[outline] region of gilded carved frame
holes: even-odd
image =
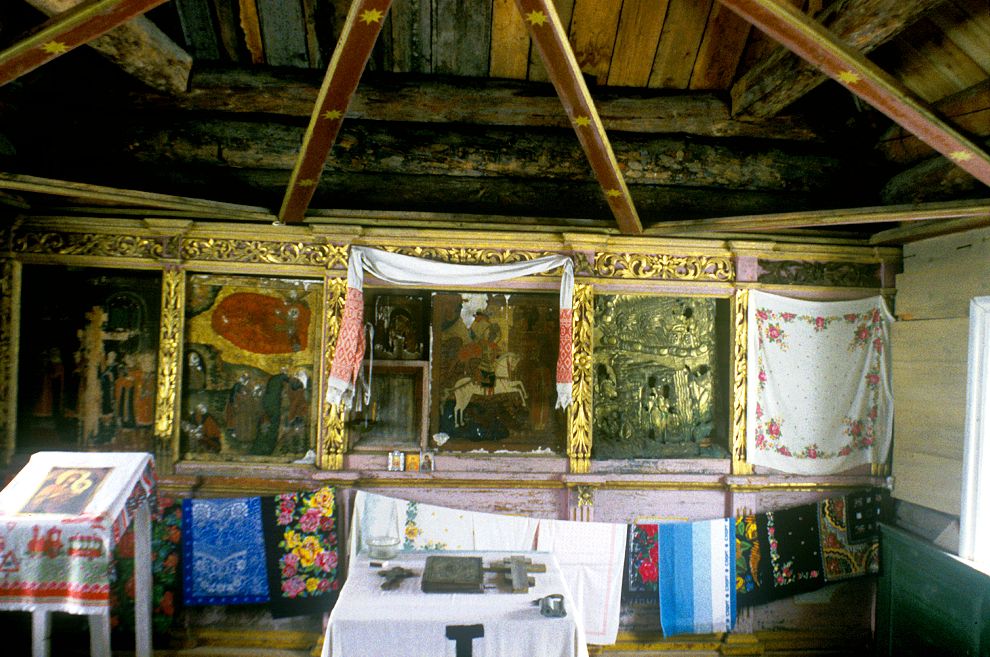
[[[349,244],[358,241],[399,253],[464,264],[496,264],[527,260],[550,254],[565,254],[574,258],[576,278],[574,306],[574,404],[569,408],[566,452],[571,473],[588,473],[591,455],[593,298],[596,290],[631,286],[643,292],[690,293],[695,285],[724,296],[733,296],[731,432],[732,473],[741,475],[752,471],[745,458],[746,290],[736,290],[736,257],[722,242],[621,238],[593,235],[539,235],[487,234],[485,247],[478,247],[476,235],[436,231],[337,228],[333,234],[319,227],[281,227],[205,224],[166,220],[132,220],[29,219],[11,229],[0,266],[0,436],[4,436],[3,456],[8,461],[15,447],[16,357],[18,343],[21,263],[50,264],[160,270],[162,274],[162,308],[155,431],[162,472],[170,472],[178,456],[179,436],[177,419],[182,370],[182,345],[186,275],[191,272],[324,278],[319,393],[323,397],[344,301]],[[347,449],[343,412],[320,401],[320,420],[317,431],[317,468],[342,470]],[[550,289],[549,280],[535,281],[535,287]]]

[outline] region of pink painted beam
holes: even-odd
[[[391,0],[353,0],[346,20],[319,93],[279,214],[280,222],[297,223],[303,220],[322,174],[329,153],[338,135],[345,113],[358,85],[391,4]]]
[[[643,228],[622,174],[567,37],[551,0],[516,0],[516,4],[537,47],[552,82],[577,135],[621,232],[627,234],[641,234]]]
[[[980,147],[937,116],[898,81],[878,67],[861,53],[843,44],[825,28],[783,0],[719,0],[726,6],[829,76],[985,184],[990,186],[990,156]]]
[[[29,36],[0,53],[0,86],[7,83],[61,55],[102,35],[133,18],[167,1],[163,0],[89,0],[48,20]]]

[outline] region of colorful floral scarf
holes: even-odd
[[[658,593],[658,525],[654,523],[632,524],[628,529],[626,564],[624,583],[624,597],[627,601],[638,602],[656,602]]]
[[[271,614],[276,618],[329,612],[335,601],[338,589],[338,545],[336,527],[335,488],[324,487],[314,491],[284,494],[262,499],[263,524],[268,565]]]
[[[819,503],[819,522],[825,581],[832,582],[879,572],[879,536],[876,523],[877,507],[870,492],[826,499]],[[850,534],[850,520],[854,527],[858,520],[860,524],[872,525],[872,532],[867,531],[865,538],[860,540],[852,540]],[[872,521],[863,522],[864,516],[872,516]]]

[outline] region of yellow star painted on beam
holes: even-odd
[[[57,41],[51,41],[44,44],[41,49],[47,53],[58,55],[66,53],[69,49],[66,43]]]
[[[337,120],[342,117],[342,113],[340,110],[332,109],[328,110],[322,115],[324,119],[329,120]]]
[[[590,118],[586,116],[577,116],[574,121],[577,126],[584,127],[590,126]]]
[[[526,20],[531,24],[535,26],[541,26],[547,23],[547,16],[541,11],[530,11],[526,16]]]
[[[369,24],[379,22],[383,18],[384,14],[380,10],[376,9],[365,10],[365,11],[361,13],[360,18],[365,24]]]
[[[860,75],[855,72],[851,70],[842,70],[838,75],[838,79],[842,82],[850,85],[858,83],[861,79]]]
[[[959,150],[951,153],[950,154],[951,159],[958,162],[966,161],[970,160],[974,157],[972,153],[968,151],[963,150]]]
[[[608,189],[606,192],[607,196],[611,198],[614,198],[622,196],[622,192],[618,189]]]
[[[302,187],[311,187],[315,185],[315,181],[312,179],[302,179],[297,182],[297,186]]]

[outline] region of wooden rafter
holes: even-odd
[[[561,23],[551,0],[516,0],[516,4],[524,19],[554,86],[619,226],[621,232],[628,234],[642,233],[642,225],[599,116]]]
[[[322,84],[279,214],[279,219],[286,223],[297,223],[302,221],[314,194],[330,151],[336,139],[351,99],[357,87],[391,4],[391,0],[353,0],[339,39]]]
[[[0,190],[8,190],[85,200],[99,203],[164,210],[221,215],[234,219],[245,219],[270,222],[275,217],[264,208],[209,200],[110,187],[10,173],[0,172]]]
[[[990,215],[990,199],[982,199],[936,203],[858,208],[821,211],[808,211],[668,222],[657,224],[647,229],[645,233],[652,236],[682,235],[717,232],[755,232],[764,233],[801,228],[822,228],[836,226],[865,224],[985,219]]]
[[[147,17],[138,16],[122,24],[100,37],[93,39],[86,44],[129,74],[152,88],[171,94],[183,94],[186,90],[192,65],[192,57],[170,38]],[[81,4],[83,0],[27,0],[28,4],[50,16],[59,14]]]
[[[733,114],[765,118],[774,116],[815,88],[827,79],[814,64],[797,57],[782,45],[764,57],[732,85],[731,92]],[[826,27],[832,35],[846,45],[864,54],[872,51],[890,40],[942,0],[836,0],[815,16],[815,20]]]
[[[841,43],[825,28],[783,0],[720,0],[724,4],[802,58],[818,67],[852,92],[968,172],[986,185],[990,185],[990,156],[977,145],[936,116],[934,112],[914,97],[908,89],[857,51]]]
[[[167,1],[163,0],[89,0],[48,20],[29,36],[0,53],[0,86],[7,83],[55,58],[104,34],[125,22]]]

